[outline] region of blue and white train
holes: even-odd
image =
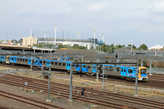
[[[105,75],[109,75],[118,76],[127,80],[134,80],[138,74],[138,80],[143,81],[147,81],[148,79],[148,73],[146,69],[146,67],[139,67],[138,71],[137,72],[137,68],[133,66],[116,65],[102,64],[104,65],[92,64],[72,64],[72,61],[69,60],[69,57],[62,57],[59,59],[56,58],[42,59],[35,57],[17,56],[8,56],[0,55],[0,63],[11,64],[23,65],[39,67],[50,68],[63,70],[70,71],[71,67],[72,69],[72,71],[76,73],[83,73],[91,75],[96,75],[97,72],[99,72],[99,74],[102,74],[102,69],[104,69],[104,73]],[[101,69],[100,67],[101,65]]]

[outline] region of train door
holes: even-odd
[[[71,62],[68,62],[67,60],[66,65],[66,70],[69,71],[70,71],[71,67]]]
[[[47,59],[46,58],[45,63],[45,64],[48,69],[51,65],[51,61]]]
[[[97,70],[97,66],[98,65],[94,64],[92,66],[92,74],[90,75],[96,75]]]
[[[121,69],[120,73],[121,77],[126,77],[126,68],[123,66],[120,67]]]
[[[75,70],[76,72],[81,73],[82,69],[81,70],[81,65],[79,64],[75,64]]]
[[[30,65],[32,64],[33,59],[32,58],[28,58],[28,60],[27,64]]]
[[[10,56],[9,59],[9,63],[16,63],[16,58],[18,57],[14,56]]]
[[[86,64],[82,64],[82,72],[85,73],[87,72],[88,74],[88,67],[87,69]]]

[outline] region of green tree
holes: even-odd
[[[147,50],[148,48],[146,44],[141,44],[138,49],[141,50]]]
[[[105,52],[113,53],[116,48],[113,44],[109,45],[104,44],[103,46],[102,44],[102,50]]]
[[[74,44],[72,48],[77,49],[88,49],[86,47],[77,45],[76,43],[75,46]]]
[[[128,44],[128,48],[131,48],[131,45],[133,49],[136,49],[136,46],[131,44]]]
[[[116,44],[115,49],[125,48],[124,47],[126,46],[124,45],[119,45],[121,44],[117,45]]]

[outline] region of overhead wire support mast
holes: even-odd
[[[104,65],[103,63],[102,70],[103,75],[102,82],[102,88],[104,91],[104,76],[105,78],[104,71]]]
[[[138,65],[140,64],[137,63],[136,75],[135,84],[136,87],[135,96],[138,96],[138,78],[139,66]]]
[[[54,29],[54,33],[55,41],[54,39],[55,42],[55,48],[56,46],[56,24]]]
[[[69,94],[69,98],[72,102],[72,63],[70,63],[70,83]]]

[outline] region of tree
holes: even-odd
[[[148,48],[146,44],[141,44],[138,49],[141,50],[147,50]]]
[[[87,49],[87,48],[83,46],[79,46],[78,44],[74,44],[72,48],[77,49]]]
[[[136,49],[136,46],[134,45],[128,44],[128,48],[131,48],[131,45],[133,49]]]
[[[126,46],[124,45],[119,45],[121,44],[115,46],[116,49],[124,48]]]

